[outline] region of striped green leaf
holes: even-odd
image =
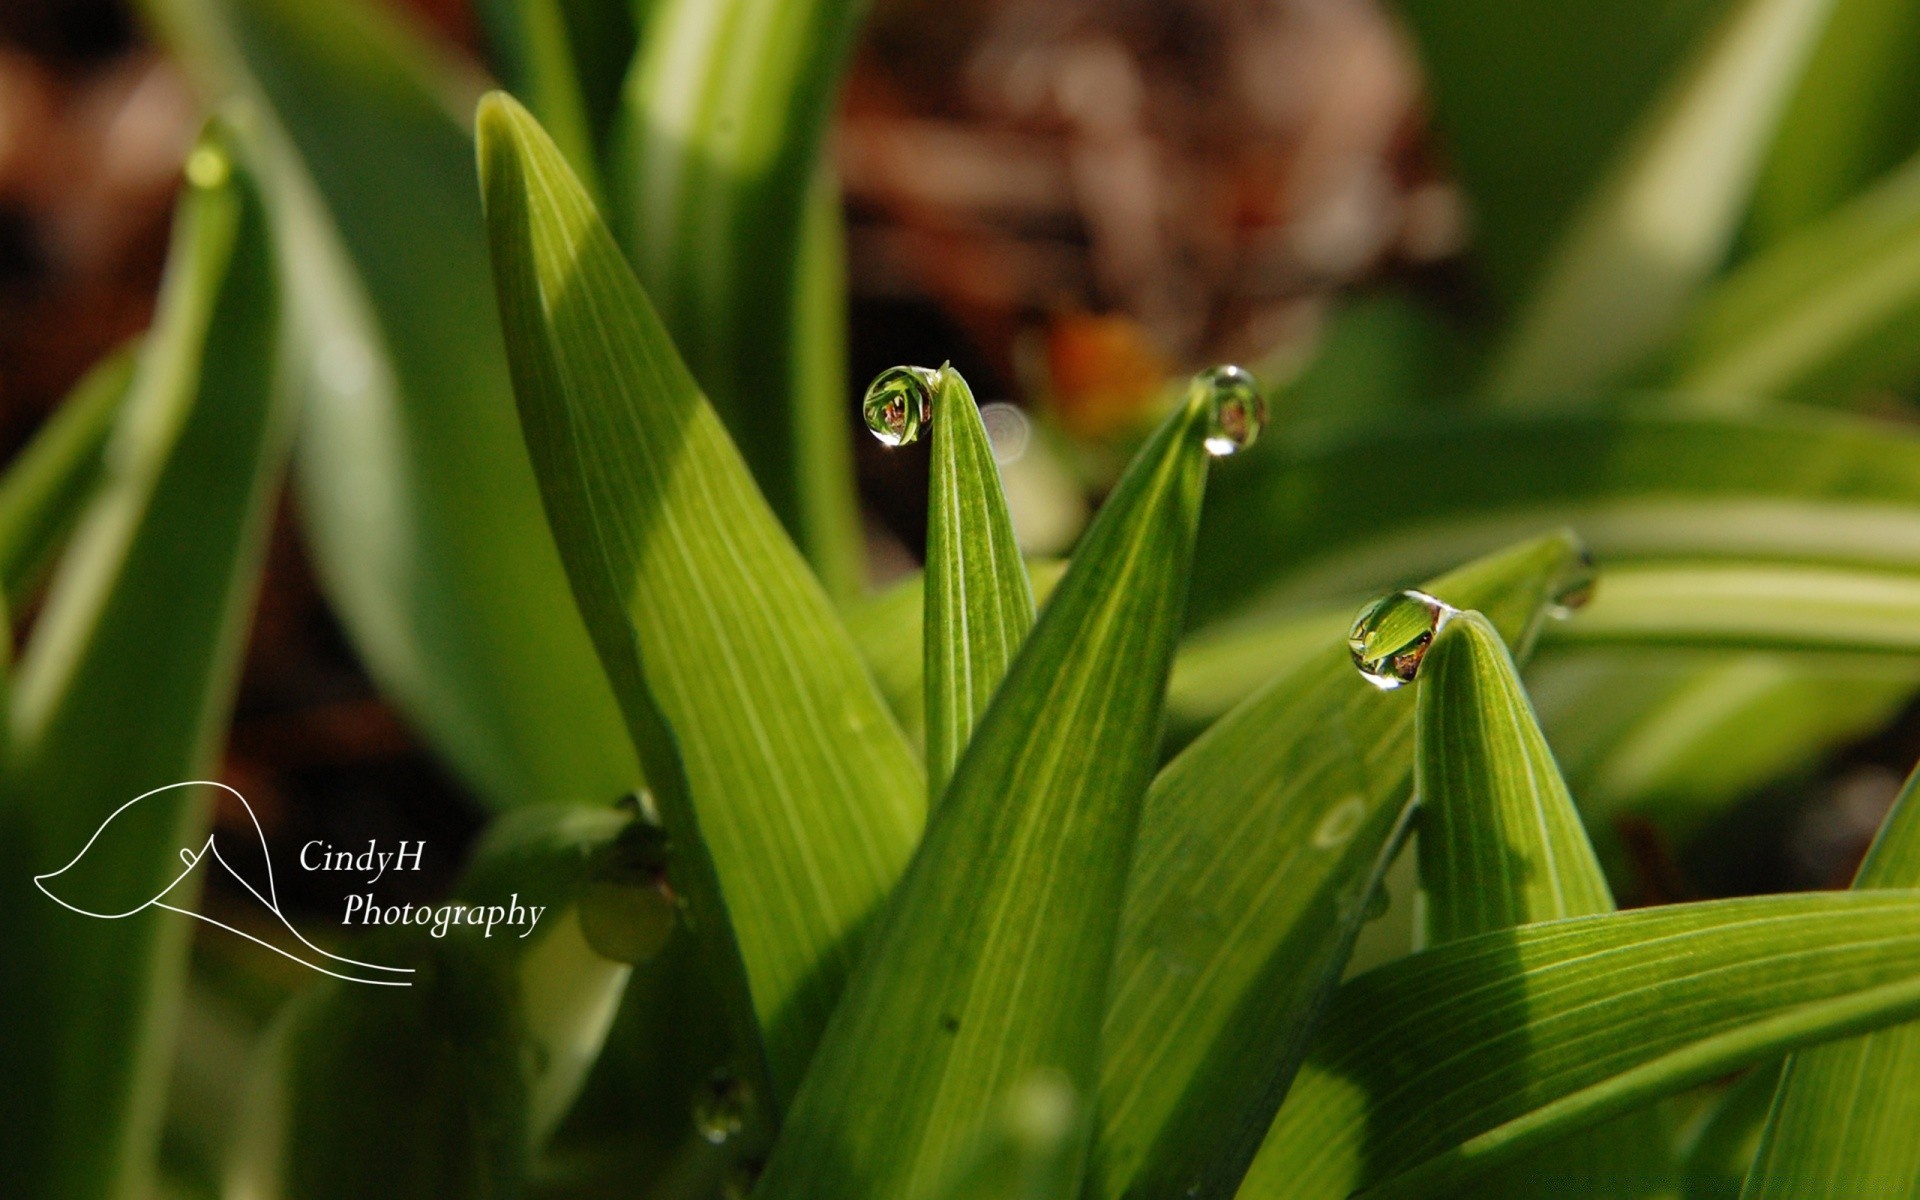
[[[495,63],[506,89],[520,97],[562,149],[574,170],[591,192],[599,193],[598,149],[581,83],[564,0],[482,0],[474,6],[487,34]]]
[[[62,560],[16,678],[11,715],[13,749],[0,802],[0,937],[11,962],[0,983],[0,1077],[31,1103],[13,1104],[0,1128],[0,1193],[49,1200],[147,1194],[176,1016],[184,983],[189,920],[147,905],[182,877],[181,853],[204,842],[211,807],[206,789],[176,788],[118,812],[150,790],[206,777],[218,764],[289,429],[276,374],[278,283],[258,186],[218,126],[193,153],[157,317],[105,452],[103,476]],[[190,909],[200,877],[193,874],[170,898]],[[52,878],[85,860],[75,876]]]
[[[1034,622],[1033,590],[1015,538],[995,459],[970,389],[958,372],[948,365],[940,370],[938,394],[934,398],[923,647],[927,735],[926,756],[930,802],[938,801],[973,729]]]
[[[1609,567],[1650,559],[1743,559],[1904,568],[1920,562],[1920,538],[1908,514],[1920,500],[1920,436],[1901,423],[1773,407],[1746,415],[1716,415],[1667,407],[1664,411],[1578,412],[1555,415],[1417,418],[1313,440],[1272,437],[1246,453],[1245,468],[1223,476],[1208,507],[1196,569],[1195,604],[1207,618],[1254,605],[1362,595],[1405,583],[1545,526],[1571,524]]]
[[[1910,1024],[1790,1056],[1786,1062],[1754,1165],[1741,1194],[1743,1198],[1792,1197],[1796,1200],[1836,1200],[1844,1196],[1910,1194],[1920,1186],[1920,1146],[1911,1134],[1920,1118],[1920,1026]],[[1920,878],[1920,779],[1911,777],[1854,882],[1855,891],[1912,887]]]
[[[760,1059],[775,1110],[795,1088],[855,957],[857,937],[903,870],[925,820],[922,772],[820,589],[761,497],[585,193],[552,143],[517,102],[495,93],[480,110],[480,165],[502,312],[528,446],[574,592],[623,706],[675,846],[675,874],[730,988],[743,1053]]]
[[[1418,852],[1426,944],[1434,945],[1531,923],[1614,911],[1613,897],[1505,646],[1486,618],[1471,610],[1454,617],[1437,632],[1420,667],[1415,746],[1415,791],[1421,800]],[[1655,1195],[1671,1175],[1670,1132],[1658,1110],[1642,1110],[1559,1141],[1497,1169],[1476,1183],[1472,1194],[1483,1197],[1558,1197],[1572,1193],[1616,1196]]]
[[[1920,1010],[1920,892],[1763,897],[1670,906],[1534,925],[1465,939],[1391,963],[1345,984],[1320,1032],[1316,1056],[1302,1071],[1239,1194],[1244,1199],[1343,1200],[1358,1191],[1378,1200],[1444,1194],[1533,1148],[1736,1068],[1815,1043],[1909,1019]]]
[[[133,345],[113,353],[86,374],[0,478],[0,591],[18,601],[30,595],[65,539],[103,469],[102,451],[125,397],[135,369],[137,350]]]
[[[1103,1034],[1099,1121],[1088,1196],[1223,1195],[1238,1181],[1304,1052],[1307,1031],[1339,976],[1374,889],[1404,827],[1413,754],[1413,706],[1366,685],[1352,666],[1342,630],[1328,630],[1320,646],[1209,729],[1160,772],[1147,796],[1132,868]],[[1457,605],[1481,609],[1522,649],[1529,647],[1545,606],[1579,558],[1579,544],[1564,534],[1533,540],[1428,582],[1427,590]]]
[[[1555,648],[1634,646],[1736,650],[1749,649],[1898,656],[1920,653],[1920,572],[1741,563],[1642,563],[1607,569],[1591,603],[1567,621],[1557,623],[1546,632],[1545,645]]]
[[[1208,460],[1204,447],[1211,396],[1198,387],[1141,450],[1094,522],[983,717],[836,1015],[759,1187],[767,1200],[834,1195],[921,1196],[957,1168],[1016,1088],[1039,1072],[1056,1072],[1077,1095],[1092,1095],[1099,1065],[1100,1020],[1141,804],[1157,756],[1162,695],[1183,613],[1188,569]],[[1077,1135],[1070,1162],[1077,1164],[1085,1137]]]
[[[817,173],[820,148],[845,59],[866,7],[864,0],[659,0],[651,4],[627,84],[609,171],[617,231],[669,331],[748,462],[755,479],[832,594],[849,597],[858,590],[860,544],[847,441],[843,324],[832,317],[844,304],[837,185]]]
[[[496,805],[608,802],[638,786],[638,769],[615,702],[567,587],[517,424],[489,273],[485,233],[473,179],[473,146],[466,124],[477,96],[471,71],[451,63],[387,8],[360,0],[144,0],[156,26],[207,95],[241,94],[258,99],[265,174],[294,293],[288,320],[309,381],[295,468],[300,513],[320,581],[374,678],[473,787]]]

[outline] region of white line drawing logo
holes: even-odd
[[[110,920],[125,919],[153,907],[164,909],[203,921],[253,942],[313,970],[343,981],[378,986],[411,987],[411,980],[345,974],[200,913],[166,903],[164,898],[184,881],[210,853],[214,861],[271,912],[302,946],[322,958],[353,968],[404,975],[413,973],[413,969],[372,964],[333,954],[309,942],[281,912],[274,883],[271,859],[260,823],[244,796],[238,790],[217,781],[193,780],[158,787],[133,798],[111,813],[69,863],[57,870],[34,876],[34,881],[43,893],[67,909],[85,916]],[[266,873],[265,895],[223,857],[211,832],[198,851],[183,847],[178,851],[185,868],[154,897],[123,912],[100,912],[81,907],[56,894],[47,884],[76,866],[117,818],[142,801],[163,793],[188,787],[209,787],[221,790],[238,800],[255,831]]]

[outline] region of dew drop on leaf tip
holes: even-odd
[[[1578,559],[1562,578],[1551,600],[1548,611],[1555,618],[1566,619],[1588,604],[1592,598],[1596,587],[1596,569],[1590,553],[1583,549]]]
[[[1458,611],[1437,598],[1416,590],[1405,590],[1385,596],[1367,605],[1358,615],[1348,635],[1348,647],[1354,663],[1365,681],[1382,690],[1394,690],[1414,680],[1435,635]]]
[[[1233,364],[1204,369],[1193,377],[1189,392],[1207,404],[1207,431],[1204,443],[1207,452],[1215,457],[1229,456],[1254,444],[1265,425],[1268,413],[1266,400],[1257,380],[1251,372]]]
[[[910,444],[918,440],[933,418],[933,396],[940,383],[940,370],[911,366],[895,366],[877,376],[869,387],[862,402],[862,415],[869,430],[884,446],[895,447]]]
[[[696,1132],[711,1145],[722,1145],[744,1130],[751,1097],[746,1084],[736,1075],[728,1071],[720,1071],[712,1076],[695,1104],[693,1118]]]

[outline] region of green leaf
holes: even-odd
[[[1033,590],[1019,552],[993,452],[970,389],[951,365],[941,368],[934,408],[927,544],[924,639],[929,804],[937,802],[971,734],[1034,621]]]
[[[1911,1135],[1920,1112],[1920,1025],[1909,1024],[1788,1057],[1770,1116],[1742,1196],[1812,1198],[1868,1193],[1899,1195],[1920,1186],[1920,1146]],[[1855,891],[1912,887],[1920,876],[1920,777],[1910,778],[1854,882]]]
[[[1768,396],[1846,399],[1872,384],[1905,383],[1920,359],[1913,345],[1920,328],[1920,160],[1915,160],[1827,217],[1784,238],[1704,295],[1680,332],[1668,377],[1681,390],[1734,400]]]
[[[1454,1188],[1536,1146],[1750,1063],[1813,1043],[1907,1019],[1920,1010],[1920,892],[1765,897],[1668,906],[1536,925],[1469,938],[1391,963],[1343,986],[1320,1030],[1320,1053],[1302,1071],[1239,1194],[1247,1200],[1424,1196]]]
[[[1614,911],[1614,900],[1570,796],[1500,636],[1480,613],[1455,615],[1435,634],[1420,667],[1415,747],[1415,792],[1421,799],[1418,851],[1427,944],[1439,944],[1530,923]],[[1658,1110],[1642,1110],[1572,1136],[1499,1168],[1477,1182],[1473,1195],[1484,1197],[1561,1197],[1577,1185],[1596,1195],[1641,1195],[1658,1193],[1670,1175],[1669,1132]]]
[[[0,478],[0,591],[19,602],[32,592],[68,534],[84,502],[102,474],[102,450],[129,387],[138,355],[131,345],[116,351],[91,368]]]
[[[1548,647],[1642,646],[1734,650],[1750,649],[1905,656],[1920,652],[1920,573],[1772,564],[1664,563],[1629,565],[1606,570],[1592,601],[1568,620],[1549,626],[1544,639]]]
[[[1761,245],[1769,245],[1829,212],[1919,148],[1911,117],[1920,102],[1920,8],[1910,0],[1835,0],[1826,30],[1784,117],[1755,195],[1749,232]]]
[[[1430,945],[1529,923],[1613,911],[1613,898],[1504,644],[1483,615],[1469,611],[1452,618],[1435,635],[1420,668],[1415,745],[1415,791],[1422,799],[1419,851],[1421,885],[1426,895],[1426,932]]]
[[[1342,630],[1329,630],[1320,647],[1207,730],[1159,774],[1147,796],[1133,862],[1103,1032],[1098,1134],[1087,1195],[1101,1197],[1206,1195],[1229,1191],[1244,1169],[1305,1050],[1305,1035],[1337,978],[1405,821],[1413,753],[1413,706],[1368,686],[1353,668]],[[1562,533],[1525,543],[1429,582],[1425,589],[1457,606],[1479,608],[1524,651],[1562,577],[1578,563],[1579,544]]]
[[[1059,1077],[1042,1073],[1013,1088],[996,1119],[946,1182],[934,1190],[939,1200],[1045,1200],[1071,1194],[1077,1183],[1078,1148],[1082,1120],[1076,1095]]]
[[[1819,37],[1833,0],[1738,0],[1722,25],[1701,46],[1639,123],[1627,145],[1562,236],[1490,371],[1486,390],[1506,402],[1534,404],[1559,400],[1611,383],[1665,342],[1700,286],[1718,269],[1734,238],[1777,122]]]
[[[1920,562],[1920,541],[1909,513],[1920,503],[1920,438],[1905,424],[1771,406],[1745,415],[1653,410],[1419,419],[1316,439],[1272,437],[1244,454],[1244,468],[1223,475],[1208,505],[1196,568],[1194,604],[1203,620],[1255,604],[1353,596],[1402,584],[1538,529],[1571,524],[1609,567],[1641,560],[1727,558],[1905,568]]]
[[[859,1195],[914,1196],[957,1167],[1014,1088],[1037,1072],[1058,1072],[1075,1094],[1092,1095],[1099,1063],[1100,1018],[1142,799],[1157,755],[1162,697],[1183,612],[1189,560],[1209,460],[1203,447],[1212,397],[1198,386],[1142,449],[1101,510],[982,719],[848,989],[763,1177],[758,1194],[768,1198]]]
[[[844,353],[834,312],[844,306],[837,189],[819,170],[820,148],[847,54],[866,7],[864,0],[659,0],[652,4],[627,85],[609,171],[617,231],[679,349],[722,417],[771,505],[834,594],[849,597],[858,589],[859,529],[852,487],[844,385],[829,389],[808,370]]]
[[[242,92],[261,101],[266,180],[295,290],[289,315],[311,379],[296,461],[300,513],[319,578],[375,679],[473,786],[496,805],[606,802],[637,787],[638,769],[615,702],[568,590],[515,417],[472,170],[472,80],[384,10],[358,0],[146,0],[156,25],[208,95]]]
[[[856,939],[904,868],[925,820],[922,773],[820,589],[767,508],[586,195],[531,116],[497,92],[480,110],[480,166],[504,318],[528,446],[577,599],[626,713],[674,844],[675,873],[699,927],[724,965],[743,1048],[759,1044],[776,1108],[795,1088],[856,955]]]
[[[1521,299],[1550,249],[1579,207],[1694,46],[1729,6],[1726,0],[1629,0],[1603,5],[1557,0],[1550,3],[1514,4],[1499,0],[1400,0],[1425,66],[1438,125],[1458,166],[1475,211],[1475,243],[1498,290],[1509,300]]]
[[[145,1194],[156,1150],[174,1019],[184,982],[189,921],[146,906],[181,878],[181,850],[204,842],[210,809],[203,789],[176,788],[108,819],[149,790],[204,777],[218,763],[289,429],[276,380],[277,280],[261,202],[247,164],[232,157],[233,138],[217,125],[190,160],[192,187],[181,205],[157,318],[105,452],[102,480],[65,554],[17,676],[11,715],[13,747],[0,812],[0,936],[10,960],[0,984],[0,1073],[26,1102],[12,1105],[0,1136],[0,1192],[43,1200]],[[55,903],[63,884],[33,885],[85,859],[93,892],[80,901],[89,912],[132,914],[105,921]],[[109,823],[112,836],[89,841]]]
[[[576,174],[591,191],[599,194],[597,144],[589,120],[563,0],[481,0],[474,6],[483,25],[504,85],[523,100],[562,150]]]

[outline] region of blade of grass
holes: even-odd
[[[65,555],[17,677],[12,708],[13,753],[0,806],[0,938],[11,960],[0,980],[0,1009],[10,1033],[0,1044],[0,1073],[27,1103],[13,1104],[0,1128],[0,1193],[51,1200],[144,1194],[151,1177],[174,1019],[185,980],[188,921],[171,913],[144,911],[118,921],[83,916],[34,889],[34,876],[58,871],[86,847],[88,880],[101,890],[81,900],[94,912],[133,912],[180,877],[180,850],[205,840],[207,797],[180,788],[130,810],[97,845],[88,840],[116,810],[152,788],[204,777],[215,764],[229,714],[288,430],[276,380],[277,280],[259,193],[229,134],[216,125],[189,160],[193,186],[181,204],[158,316],[105,453],[104,477]]]
[[[1549,627],[1543,642],[1548,647],[1632,646],[1738,650],[1771,650],[1904,656],[1920,653],[1920,573],[1829,568],[1819,566],[1678,563],[1631,565],[1607,569],[1592,601],[1568,620]]]
[[[1702,296],[1667,355],[1674,364],[1666,374],[1676,389],[1739,402],[1753,397],[1790,396],[1844,400],[1875,384],[1904,384],[1920,360],[1912,345],[1920,322],[1920,162],[1918,158],[1820,221],[1776,243]]]
[[[623,705],[674,843],[676,878],[728,978],[743,1050],[756,1044],[772,1089],[762,1115],[777,1111],[796,1086],[852,963],[861,931],[904,868],[924,821],[924,784],[919,768],[821,591],[763,501],[587,197],[535,121],[509,97],[495,93],[480,110],[480,170],[523,423],[551,521],[580,606]]]
[[[1320,1053],[1302,1071],[1239,1195],[1246,1200],[1344,1198],[1359,1192],[1373,1200],[1443,1194],[1538,1145],[1781,1052],[1909,1019],[1920,1007],[1920,892],[1779,896],[1685,904],[1541,924],[1464,939],[1387,965],[1345,984],[1320,1032]]]
[[[1834,0],[1739,0],[1720,28],[1710,35],[1633,134],[1632,139],[1560,240],[1489,374],[1485,389],[1495,398],[1516,406],[1554,402],[1613,382],[1667,339],[1696,291],[1721,264],[1735,236],[1779,118],[1821,33]]]
[[[1229,1194],[1250,1159],[1306,1048],[1306,1032],[1335,983],[1404,823],[1413,748],[1412,707],[1367,685],[1353,668],[1342,632],[1335,630],[1314,653],[1219,721],[1162,770],[1146,796],[1103,1029],[1098,1132],[1087,1195],[1095,1197]],[[1563,577],[1578,561],[1579,543],[1564,534],[1533,540],[1429,582],[1427,590],[1459,606],[1480,608],[1524,651]]]
[[[817,178],[820,147],[848,51],[866,6],[863,0],[658,0],[652,5],[627,85],[609,173],[618,233],[682,354],[725,422],[769,502],[834,594],[849,597],[858,587],[859,546],[846,439],[847,397],[806,386],[805,365],[833,351],[807,345],[808,336],[830,331],[831,320],[797,313],[803,295],[830,304],[845,266],[836,253],[838,209],[829,180]]]
[[[941,368],[933,416],[924,627],[924,668],[929,802],[936,804],[973,730],[1032,625],[1035,611],[1033,592],[1015,537],[996,462],[970,388],[955,369]]]
[[[1788,1057],[1753,1165],[1741,1194],[1743,1198],[1790,1197],[1803,1200],[1876,1192],[1898,1194],[1920,1186],[1920,1147],[1911,1135],[1920,1119],[1920,1026],[1909,1024]],[[1920,775],[1908,781],[1854,881],[1855,891],[1912,887],[1920,875]]]
[[[392,13],[359,0],[145,0],[154,24],[208,96],[242,93],[260,101],[265,177],[283,245],[296,256],[290,317],[311,378],[296,460],[299,511],[320,581],[373,676],[469,783],[496,805],[606,802],[637,787],[639,772],[618,709],[568,590],[516,421],[473,178],[468,120],[477,91],[469,71],[447,61]]]
[[[1418,854],[1426,943],[1435,945],[1535,922],[1610,912],[1616,907],[1604,875],[1503,641],[1482,615],[1469,611],[1453,617],[1435,634],[1419,670],[1415,737],[1415,791],[1421,801]],[[1646,1109],[1581,1132],[1496,1169],[1476,1182],[1474,1195],[1485,1197],[1557,1197],[1577,1188],[1600,1196],[1658,1195],[1672,1182],[1671,1133],[1658,1109]]]
[[[1284,431],[1247,452],[1245,468],[1223,476],[1208,507],[1196,569],[1195,604],[1204,620],[1255,604],[1351,597],[1397,586],[1541,528],[1570,523],[1609,567],[1647,559],[1706,558],[1789,561],[1870,567],[1908,567],[1920,562],[1920,541],[1909,513],[1920,500],[1920,440],[1907,425],[1837,414],[1769,407],[1743,416],[1649,410],[1403,420],[1393,425],[1289,444]]]
[[[102,451],[129,387],[138,354],[131,345],[116,351],[89,370],[0,478],[0,592],[18,602],[32,594],[70,530],[84,502],[102,475]]]
[[[837,1013],[758,1189],[768,1199],[830,1195],[919,1196],[956,1167],[1016,1087],[1037,1072],[1057,1072],[1076,1094],[1092,1094],[1098,1068],[1100,1019],[1140,807],[1156,757],[1163,692],[1183,611],[1188,566],[1209,459],[1203,447],[1212,396],[1199,385],[1139,453],[1102,509],[982,718]],[[1075,1178],[1086,1139],[1078,1132],[1069,1160]]]

